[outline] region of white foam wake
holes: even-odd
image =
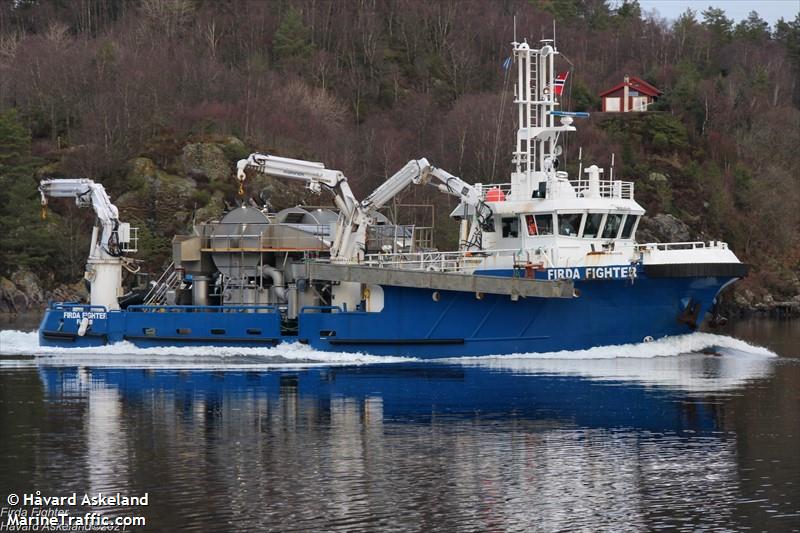
[[[38,333],[3,329],[0,333],[0,356],[34,356],[39,363],[106,366],[180,368],[219,367],[232,368],[262,366],[353,364],[392,363],[414,361],[410,358],[339,352],[322,352],[299,343],[284,344],[274,347],[215,347],[209,346],[140,348],[129,342],[122,342],[100,347],[84,347],[68,348],[39,346]],[[19,364],[19,361],[0,361],[0,365]]]
[[[698,352],[708,349],[713,349],[720,352],[740,352],[767,357],[773,357],[777,355],[766,348],[749,344],[744,341],[732,337],[700,332],[663,338],[653,342],[595,347],[583,350],[549,352],[537,353],[521,353],[475,357],[463,357],[455,359],[461,362],[472,360],[497,359],[604,359],[665,357]]]
[[[38,344],[38,333],[3,329],[0,333],[0,356],[34,356],[33,360],[25,364],[21,359],[0,361],[1,366],[15,366],[31,364],[107,366],[141,368],[250,368],[259,367],[397,363],[417,360],[412,358],[340,352],[323,352],[298,343],[259,348],[211,346],[139,348],[128,342],[99,347],[75,348],[42,347]],[[661,358],[683,354],[698,353],[710,347],[729,358],[739,355],[762,360],[776,355],[769,350],[729,337],[705,333],[694,334],[667,338],[648,343],[598,347],[584,350],[438,359],[437,361],[525,372],[573,372],[583,374],[595,367],[603,375],[626,374],[600,361],[614,361]],[[629,370],[638,365],[627,363],[621,366]],[[642,374],[634,369],[633,374],[637,376]],[[655,365],[647,363],[648,370]]]
[[[699,332],[692,334],[661,339],[656,342],[591,348],[586,350],[553,352],[538,354],[519,354],[449,359],[454,363],[522,374],[546,374],[579,376],[588,379],[613,383],[628,382],[698,393],[733,391],[749,382],[767,377],[772,373],[775,354],[766,348],[754,346],[735,338]],[[709,350],[720,357],[707,355]]]

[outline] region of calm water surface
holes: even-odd
[[[800,531],[800,322],[753,320],[730,324],[725,333],[771,349],[778,357],[735,340],[708,336],[696,340],[567,354],[555,359],[489,358],[428,362],[367,363],[323,354],[277,354],[159,353],[135,354],[130,349],[91,354],[52,353],[37,348],[33,335],[6,331],[0,335],[0,454],[0,509],[9,495],[41,491],[49,496],[103,492],[150,496],[148,507],[96,506],[94,510],[109,515],[144,515],[148,531],[328,531],[410,530],[415,531],[568,531],[715,530]],[[717,346],[709,354],[699,349],[701,344]]]

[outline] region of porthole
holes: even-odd
[[[435,302],[439,302],[441,298],[440,292],[438,291],[434,291],[432,294],[432,300]]]

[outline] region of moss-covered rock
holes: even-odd
[[[286,208],[301,205],[315,205],[332,204],[330,196],[324,192],[319,196],[312,193],[299,184],[289,183],[268,176],[258,175],[251,173],[245,183],[246,193],[260,204],[268,203],[273,211],[279,211]]]
[[[224,153],[230,162],[235,162],[241,159],[249,157],[250,152],[244,142],[234,136],[224,136],[218,141]]]
[[[194,212],[194,218],[196,223],[200,223],[219,219],[223,216],[226,207],[225,205],[223,192],[215,192],[205,204]]]
[[[138,157],[128,162],[128,171],[126,175],[126,184],[129,185],[129,189],[137,188],[144,185],[148,179],[156,175],[159,169],[153,160],[145,157]]]
[[[158,168],[152,160],[145,158],[138,158],[131,161],[126,179],[131,186],[129,192],[123,194],[115,202],[126,220],[141,226],[146,226],[153,235],[170,235],[184,231],[190,222],[192,212],[195,208],[197,185],[194,180],[170,174]]]
[[[221,181],[233,179],[233,166],[221,144],[215,143],[193,143],[183,146],[181,158],[184,174],[199,181]]]

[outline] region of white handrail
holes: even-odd
[[[726,242],[718,241],[711,241],[707,242],[701,241],[688,241],[684,242],[654,243],[642,243],[636,245],[636,249],[640,251],[646,251],[661,250],[659,251],[674,250],[701,249],[728,249],[728,245]]]

